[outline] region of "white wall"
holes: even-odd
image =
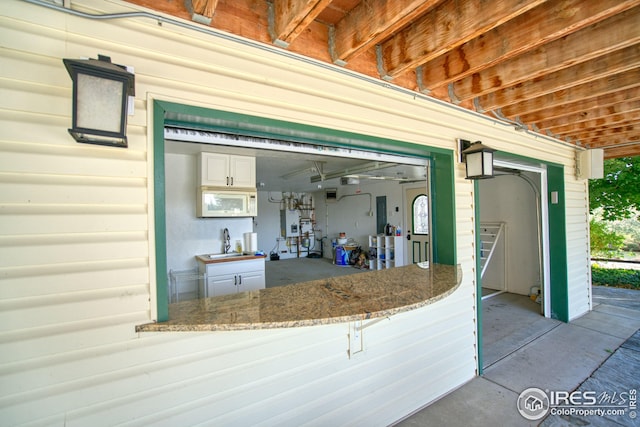
[[[536,205],[539,201],[531,186],[522,178],[512,175],[504,175],[492,179],[479,181],[480,195],[480,222],[505,222],[505,228],[506,270],[504,266],[505,258],[499,256],[493,259],[488,267],[482,284],[495,289],[501,289],[498,285],[505,283],[507,292],[525,295],[529,294],[531,286],[541,286],[540,265],[538,246],[537,225],[539,220],[536,213]],[[539,186],[539,174],[521,172],[537,180]]]
[[[358,243],[366,251],[368,247],[368,236],[376,233],[376,196],[387,196],[387,218],[390,223],[403,226],[404,209],[402,199],[402,187],[396,182],[386,182],[378,181],[374,183],[364,183],[358,186],[342,186],[338,188],[338,201],[326,202],[325,190],[314,192],[308,194],[314,199],[316,224],[315,228],[318,239],[327,236],[324,242],[324,258],[332,258],[332,240],[337,238],[341,232],[345,232],[348,238]],[[259,247],[268,253],[276,247],[276,239],[280,234],[280,204],[269,202],[269,195],[275,200],[281,200],[281,193],[275,192],[258,192],[259,214],[255,229],[258,234]],[[321,246],[318,242],[314,250],[319,251]],[[280,248],[284,248],[285,244],[281,241]],[[399,211],[395,212],[395,206],[399,207]],[[373,216],[369,216],[369,212],[373,212]]]
[[[454,109],[390,89],[387,83],[378,85],[217,36],[143,18],[91,20],[15,0],[3,2],[0,30],[3,50],[0,60],[0,126],[0,213],[0,419],[11,425],[190,425],[203,422],[218,425],[387,425],[473,378],[476,366],[476,310],[473,185],[465,180],[462,164],[455,167],[457,260],[464,275],[458,291],[433,305],[399,315],[364,330],[365,352],[357,360],[346,357],[348,324],[269,330],[207,333],[135,333],[135,326],[156,319],[152,101],[156,99],[319,126],[455,151],[455,138],[482,140],[495,148],[565,165],[568,206],[570,299],[572,317],[588,308],[586,185],[573,177],[574,150]],[[110,56],[115,63],[135,66],[136,78],[135,115],[129,119],[127,149],[78,144],[68,135],[71,111],[71,83],[61,58],[96,57],[98,53]],[[136,7],[121,1],[76,0],[73,7],[92,14],[136,11]]]
[[[197,183],[196,174],[197,156],[184,154],[176,154],[166,153],[165,158],[165,177],[167,258],[167,265],[169,270],[188,270],[197,268],[195,255],[224,252],[223,228],[228,228],[231,238],[231,246],[234,251],[236,240],[243,241],[243,233],[253,231],[253,223],[252,218],[197,218],[196,213],[196,195]]]
[[[379,181],[375,183],[363,183],[358,186],[339,186],[337,193],[337,201],[328,203],[323,200],[320,201],[317,210],[318,223],[327,234],[329,247],[331,247],[331,240],[337,238],[341,232],[345,232],[347,237],[355,240],[366,250],[368,246],[368,236],[377,234],[376,225],[376,196],[386,196],[387,204],[387,221],[392,224],[398,223],[400,226],[403,217],[402,188],[397,182],[387,182]],[[401,209],[397,214],[393,209],[396,205]],[[368,212],[373,212],[372,217]],[[360,193],[356,193],[359,188]]]

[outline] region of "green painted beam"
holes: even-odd
[[[452,151],[444,153],[434,153],[432,165],[432,199],[433,233],[432,237],[433,255],[433,261],[440,264],[457,265],[456,235],[455,179],[454,162],[454,155]]]
[[[168,281],[166,247],[166,226],[165,193],[164,118],[165,114],[165,110],[160,103],[154,101],[153,120],[154,148],[153,158],[154,164],[154,211],[155,233],[155,258],[157,289],[157,301],[156,301],[158,321],[160,322],[169,320],[168,307]]]
[[[567,264],[566,214],[566,198],[564,180],[564,167],[549,165],[547,169],[547,174],[549,197],[548,196],[549,230],[550,283],[551,311],[551,317],[565,322],[569,321],[568,273]],[[558,192],[558,204],[551,203],[551,192]]]

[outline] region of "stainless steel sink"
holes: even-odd
[[[222,259],[227,258],[238,257],[243,255],[243,253],[233,252],[229,253],[213,254],[208,255],[209,260],[210,259]]]

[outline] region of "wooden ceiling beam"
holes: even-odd
[[[627,125],[620,128],[612,128],[599,135],[593,136],[588,138],[584,136],[589,134],[561,135],[552,135],[559,139],[569,141],[581,146],[588,148],[601,148],[605,145],[609,145],[618,144],[624,142],[636,140],[640,137],[639,132],[630,128],[631,125]]]
[[[288,47],[298,36],[303,31],[313,22],[320,12],[330,4],[332,0],[274,0],[272,9],[270,7],[269,27],[274,44],[281,47]]]
[[[340,65],[344,65],[355,56],[385,39],[429,10],[442,0],[371,0],[361,2],[336,24],[330,42],[330,49],[333,62]]]
[[[508,117],[514,118],[518,116],[523,120],[522,116],[534,112],[556,107],[560,107],[567,104],[616,92],[628,90],[640,86],[640,69],[637,68],[620,74],[600,79],[579,85],[567,90],[563,90],[509,105],[502,109],[502,113]]]
[[[640,123],[640,108],[635,110],[626,111],[622,114],[618,114],[606,115],[590,120],[572,123],[568,123],[562,126],[551,128],[544,128],[544,130],[548,130],[554,134],[561,135],[572,134],[576,132],[589,130],[594,131],[605,125],[607,126],[618,125],[629,121],[630,120]]]
[[[565,112],[563,115],[542,121],[536,122],[536,126],[540,129],[549,130],[553,131],[558,128],[561,128],[567,125],[575,124],[609,117],[635,111],[640,109],[640,100],[636,100],[606,105],[599,105],[595,108],[585,110],[581,109],[577,112]]]
[[[623,91],[604,94],[604,95],[581,99],[558,106],[552,106],[525,114],[520,115],[519,118],[525,123],[535,124],[543,129],[543,121],[553,119],[561,118],[573,114],[584,114],[585,111],[601,107],[605,107],[630,101],[640,100],[640,85]]]
[[[636,44],[640,42],[640,6],[621,13],[601,22],[571,34],[566,37],[549,43],[524,54],[476,73],[469,77],[453,83],[453,90],[458,100],[467,100],[538,78],[582,62],[588,61],[616,50]],[[494,108],[488,107],[483,107],[488,110]]]
[[[379,45],[378,56],[381,77],[386,80],[390,80],[453,49],[474,38],[542,4],[545,0],[506,0],[496,1],[470,0],[466,1],[446,0],[405,28],[399,31],[390,39]]]
[[[612,16],[638,4],[638,0],[602,0],[591,2],[580,0],[562,0],[543,4],[512,20],[419,67],[417,71],[421,91],[427,93],[440,86],[446,85],[504,61]]]
[[[629,137],[623,135],[616,137],[609,138],[605,140],[590,143],[584,148],[615,148],[627,145],[627,146],[640,144],[640,135],[636,134]]]
[[[614,69],[624,69],[621,56],[602,58],[603,54],[618,51],[626,36],[639,37],[640,0],[600,0],[587,2],[576,0],[496,0],[492,2],[479,0],[269,0],[124,0],[185,19],[192,19],[193,12],[211,16],[211,27],[265,44],[280,40],[293,52],[328,63],[349,62],[344,67],[355,72],[377,78],[381,75],[408,90],[429,90],[432,98],[449,101],[451,92],[461,97],[467,87],[473,96],[466,95],[459,106],[473,110],[475,98],[480,108],[499,107],[503,116],[520,121],[543,134],[548,132],[562,139],[589,145],[607,147],[605,157],[640,154],[640,144],[636,143],[640,92],[640,62],[635,51],[627,58],[631,60],[628,71],[607,77],[601,77]],[[602,28],[616,16],[621,19],[634,13],[634,17],[607,29]],[[276,16],[282,31],[274,37]],[[423,64],[421,72],[413,75],[417,64]],[[574,41],[579,32],[582,38],[579,43]]]
[[[571,90],[572,87],[588,83],[595,80],[602,79],[632,70],[637,70],[640,63],[640,43],[608,54],[593,60],[581,63],[546,75],[542,78],[533,79],[505,89],[498,90],[477,98],[477,104],[486,110],[495,110],[524,100],[539,97],[551,93],[563,90]]]
[[[612,158],[627,157],[637,156],[640,149],[640,139],[633,140],[629,140],[622,138],[614,138],[600,144],[595,144],[583,148],[592,149],[604,149],[604,159]]]
[[[640,130],[637,126],[637,123],[632,123],[628,122],[617,126],[607,127],[602,127],[595,131],[590,131],[580,132],[570,135],[571,139],[580,141],[584,145],[589,145],[600,142],[603,142],[610,138],[622,138],[630,140],[635,140],[640,138]]]
[[[191,3],[194,11],[200,14],[209,18],[212,18],[216,10],[217,5],[219,0],[184,0]]]
[[[604,158],[606,159],[637,156],[640,149],[640,141],[619,141],[616,146],[612,146],[598,147],[596,148],[604,148]]]

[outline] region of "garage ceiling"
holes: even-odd
[[[364,74],[508,122],[519,128],[558,138],[586,148],[604,148],[605,158],[640,155],[640,0],[370,0],[129,0],[129,2],[208,26]]]

